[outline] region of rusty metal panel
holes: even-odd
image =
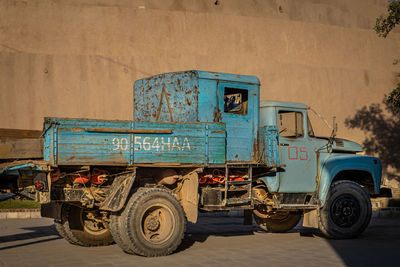
[[[272,126],[265,126],[261,128],[260,129],[260,150],[262,151],[261,155],[263,155],[263,158],[261,159],[266,165],[270,167],[274,167],[280,165],[279,159],[278,136],[278,132],[276,127]]]
[[[198,122],[198,77],[197,72],[191,71],[181,72],[163,74],[154,76],[136,81],[134,85],[134,121],[140,121],[163,122]]]

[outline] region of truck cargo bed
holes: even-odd
[[[45,127],[44,159],[52,165],[101,165],[105,166],[148,165],[156,166],[171,165],[194,165],[198,166],[221,165],[225,164],[225,139],[226,135],[224,123],[168,123],[124,121],[112,121],[83,119],[45,118]]]

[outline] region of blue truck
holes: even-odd
[[[371,218],[371,197],[380,193],[381,165],[379,159],[359,154],[363,150],[359,144],[333,136],[321,137],[315,135],[308,114],[310,108],[306,105],[298,103],[259,100],[260,83],[258,77],[201,71],[185,71],[158,75],[136,81],[134,85],[134,121],[125,121],[57,118],[45,118],[43,130],[43,159],[7,162],[0,164],[0,181],[15,181],[16,192],[23,187],[31,188],[36,200],[41,202],[41,216],[53,218],[59,234],[72,244],[84,246],[101,246],[115,242],[127,253],[149,256],[163,256],[175,251],[183,239],[187,220],[195,224],[199,212],[212,212],[242,210],[247,223],[252,223],[253,218],[262,229],[273,232],[286,232],[295,227],[303,216],[303,226],[316,227],[329,238],[355,238],[365,230]]]

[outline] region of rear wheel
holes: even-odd
[[[266,213],[262,206],[258,206],[254,211],[254,217],[256,222],[263,230],[272,232],[277,233],[281,233],[289,231],[297,225],[301,217],[300,215],[282,211],[281,212],[269,213],[271,214]]]
[[[130,244],[126,252],[150,257],[159,256],[164,256],[172,253],[180,244],[184,236],[186,221],[185,215],[182,207],[177,199],[167,191],[159,188],[153,188],[140,190],[133,194],[122,214],[120,231],[126,229]]]
[[[63,214],[61,222],[55,222],[56,228],[61,236],[65,238],[68,242],[75,245],[86,246],[102,246],[111,244],[113,240],[112,236],[105,222],[95,219],[92,211],[88,210],[75,206],[64,205],[62,212]]]
[[[127,235],[126,230],[123,226],[121,220],[121,214],[112,214],[110,217],[110,230],[114,240],[121,249],[125,252],[130,254],[134,254],[134,252],[132,248],[130,240]]]
[[[364,231],[370,222],[372,211],[370,199],[368,193],[358,184],[354,182],[345,180],[334,183],[331,187],[324,207],[319,210],[319,228],[327,237],[342,239],[352,238],[356,237]]]

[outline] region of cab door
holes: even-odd
[[[233,163],[237,163],[252,162],[254,158],[254,142],[256,142],[257,137],[255,129],[256,127],[255,123],[258,122],[258,105],[256,105],[256,99],[258,102],[258,87],[255,85],[238,83],[220,82],[218,88],[219,109],[221,114],[221,121],[226,124],[227,139],[226,156],[228,162]]]
[[[316,185],[316,155],[314,146],[311,137],[308,136],[307,125],[307,114],[305,110],[297,109],[291,109],[277,108],[277,122],[279,134],[279,141],[280,163],[285,165],[279,173],[279,192],[286,193],[310,193],[315,191]]]

